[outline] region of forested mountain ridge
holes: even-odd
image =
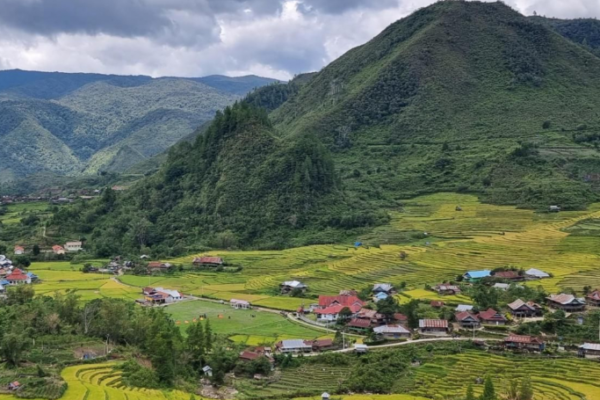
[[[351,50],[318,73],[298,93],[271,114],[274,124],[286,138],[313,132],[331,149],[347,190],[365,198],[387,204],[422,193],[437,191],[471,191],[481,193],[486,201],[544,208],[554,203],[573,208],[582,207],[597,196],[589,177],[600,173],[600,155],[594,146],[600,127],[598,108],[600,104],[600,60],[585,49],[562,37],[546,26],[521,15],[502,3],[460,2],[439,2],[393,24],[368,43]]]
[[[531,19],[537,22],[547,25],[566,38],[585,47],[593,53],[600,56],[600,21],[596,19],[586,18],[567,20],[563,19],[540,17],[542,16],[532,16]]]
[[[272,83],[271,79],[252,77],[161,78],[157,79],[141,76],[115,76],[111,75],[47,73],[14,70],[0,72],[0,134],[3,144],[0,154],[0,182],[17,179],[32,173],[44,171],[72,175],[102,171],[122,172],[138,162],[162,152],[194,131],[198,126],[211,119],[215,113],[240,98],[238,94],[248,92],[251,86]]]
[[[166,161],[158,173],[141,181],[128,191],[118,196],[108,189],[100,200],[60,210],[50,223],[53,234],[61,235],[72,231],[89,236],[97,254],[106,256],[120,252],[154,251],[167,255],[177,255],[196,246],[230,247],[239,245],[276,248],[318,241],[330,242],[350,234],[354,228],[374,225],[386,220],[385,214],[376,214],[363,202],[348,199],[343,193],[330,153],[314,136],[308,135],[285,141],[279,139],[264,111],[242,102],[219,112],[204,134],[197,137],[194,143],[182,142],[171,149]]]

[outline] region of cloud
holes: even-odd
[[[432,4],[436,0],[76,0],[51,0],[0,0],[0,46],[3,50],[0,67],[53,71],[182,76],[199,76],[217,73],[235,75],[252,73],[286,79],[297,73],[318,70],[350,49],[369,40],[391,23],[425,6]],[[564,0],[506,0],[508,4],[524,13],[531,14],[534,10],[543,15],[565,17],[600,16],[600,0],[571,0],[566,5]]]

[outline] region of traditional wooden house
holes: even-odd
[[[479,313],[478,318],[482,324],[487,325],[506,325],[507,321],[506,317],[499,312],[491,308],[487,310]]]
[[[336,347],[334,343],[333,339],[329,338],[325,339],[319,339],[311,341],[305,341],[305,343],[311,345],[313,351],[318,352],[335,349]]]
[[[585,343],[579,347],[578,353],[579,357],[586,358],[596,359],[600,359],[600,344],[592,343]]]
[[[152,261],[147,264],[147,269],[149,272],[158,271],[165,271],[169,270],[172,266],[172,264],[168,263],[164,263],[160,261]]]
[[[223,265],[224,261],[221,257],[205,256],[201,256],[203,257],[196,257],[194,258],[192,263],[196,266],[202,266],[217,267]]]
[[[449,334],[451,330],[447,320],[425,319],[421,319],[419,322],[419,333],[423,335],[445,336]]]
[[[396,339],[394,340],[403,339],[407,339],[411,337],[411,331],[401,325],[384,325],[373,328],[373,332],[377,335],[382,337],[386,339]]]
[[[599,305],[600,307],[600,290],[597,289],[590,293],[586,296],[586,300],[587,304],[598,307]]]
[[[453,285],[444,283],[443,284],[439,284],[434,287],[434,292],[435,290],[438,294],[445,295],[454,295],[459,294],[461,293],[461,289],[457,285]]]
[[[528,336],[516,335],[512,334],[504,339],[504,345],[505,349],[510,350],[524,350],[537,352],[545,350],[545,343],[536,337]]]
[[[518,299],[513,302],[507,305],[509,309],[511,314],[516,317],[531,317],[540,316],[542,313],[542,307],[538,304],[532,301],[526,302],[520,299]]]
[[[231,299],[230,302],[230,306],[236,309],[246,309],[250,308],[250,304],[248,301],[235,299]]]
[[[549,306],[556,309],[560,309],[566,312],[576,312],[585,310],[586,304],[585,299],[581,298],[577,298],[570,294],[566,294],[562,293],[557,295],[553,294],[546,298]]]
[[[462,312],[455,313],[455,317],[457,322],[461,328],[465,328],[469,329],[476,328],[480,327],[481,323],[477,315],[474,314],[469,311]]]
[[[493,276],[495,279],[499,279],[511,281],[520,281],[524,280],[524,276],[520,275],[518,271],[510,270],[506,271],[500,271],[496,272]]]
[[[291,292],[295,290],[299,290],[304,293],[307,290],[308,286],[299,281],[295,280],[291,281],[286,281],[280,284],[280,289],[282,294],[286,294]]]
[[[443,301],[435,300],[430,302],[430,306],[434,308],[441,308],[445,306],[445,303]]]

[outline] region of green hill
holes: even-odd
[[[321,71],[290,100],[273,112],[272,119],[285,138],[313,132],[331,149],[347,190],[362,198],[388,205],[417,194],[442,190],[479,192],[488,201],[543,208],[555,203],[572,208],[581,207],[596,197],[594,178],[600,171],[600,155],[595,146],[599,134],[600,60],[580,46],[564,38],[546,26],[526,18],[502,3],[458,2],[438,2],[392,25],[368,43],[352,50]]]
[[[128,191],[118,195],[110,190],[106,191],[101,199],[61,210],[53,218],[51,231],[60,234],[71,232],[90,235],[97,255],[106,256],[120,251],[137,252],[152,246],[158,254],[176,255],[193,246],[210,245],[223,248],[239,245],[275,248],[315,242],[332,242],[353,233],[353,229],[377,224],[386,219],[385,215],[377,215],[364,205],[347,199],[339,188],[339,181],[329,152],[315,137],[308,135],[285,141],[278,138],[265,112],[244,103],[238,103],[218,115],[203,135],[199,136],[193,144],[184,141],[171,149],[165,163],[158,173],[141,181]]]
[[[3,144],[0,154],[0,182],[7,182],[39,172],[50,172],[60,175],[75,175],[105,171],[122,172],[137,163],[161,153],[180,140],[192,134],[198,126],[212,119],[215,112],[231,104],[253,87],[274,81],[270,79],[255,77],[227,78],[207,77],[207,85],[201,81],[205,78],[164,78],[156,79],[140,76],[122,76],[91,74],[72,74],[17,71],[0,71],[0,138]]]
[[[531,19],[537,22],[547,25],[566,38],[583,46],[596,55],[600,56],[600,22],[596,19],[588,19],[584,18],[580,19],[567,20],[552,18],[548,18],[537,16],[531,17]]]

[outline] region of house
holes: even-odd
[[[329,338],[327,339],[321,339],[310,341],[305,341],[305,344],[308,344],[312,346],[312,350],[315,351],[324,351],[334,349],[335,347],[333,339]]]
[[[350,320],[346,326],[351,330],[362,332],[364,332],[370,329],[371,325],[371,321],[368,319],[354,318]]]
[[[304,340],[300,339],[293,339],[289,340],[282,340],[276,344],[276,348],[279,352],[286,353],[304,353],[312,351],[312,344],[307,344]]]
[[[224,264],[224,260],[220,257],[204,256],[202,257],[195,257],[193,260],[193,264],[197,266],[220,266]]]
[[[5,280],[9,283],[9,285],[31,284],[31,277],[29,276],[21,270],[17,268],[15,268],[10,274],[6,276]]]
[[[321,400],[330,400],[330,396],[327,392],[323,392],[321,396]]]
[[[586,298],[586,302],[591,305],[596,306],[600,306],[600,290],[597,289],[587,295]]]
[[[15,391],[21,388],[21,386],[20,382],[16,381],[12,381],[14,382],[9,383],[8,388],[8,390]]]
[[[147,269],[150,271],[156,271],[167,270],[171,268],[173,264],[168,263],[164,263],[160,261],[152,261],[147,264]]]
[[[407,339],[411,337],[411,332],[406,328],[400,325],[382,325],[384,326],[375,327],[373,330],[376,335],[381,336],[387,339],[401,339],[405,338]]]
[[[71,241],[66,243],[65,242],[64,249],[68,252],[77,252],[82,250],[82,245],[83,245],[81,241]]]
[[[472,283],[477,282],[483,279],[491,276],[491,272],[488,270],[480,270],[478,271],[469,271],[464,274],[463,277],[464,280]]]
[[[538,304],[532,301],[526,302],[520,299],[518,299],[513,302],[507,305],[510,310],[511,314],[516,317],[531,317],[538,316],[542,314],[542,307]]]
[[[477,315],[474,314],[469,311],[465,311],[454,314],[457,322],[461,328],[466,328],[471,329],[480,327],[481,323]]]
[[[532,280],[549,278],[550,276],[549,274],[543,271],[542,271],[538,269],[532,268],[526,271],[525,272],[525,276],[527,280]]]
[[[230,306],[236,309],[246,309],[250,308],[250,304],[248,301],[235,299],[231,299],[230,302]]]
[[[202,368],[202,370],[204,375],[208,377],[212,377],[213,373],[213,371],[211,367],[207,365]]]
[[[558,309],[564,310],[566,312],[571,312],[584,311],[586,304],[585,299],[581,298],[577,298],[570,294],[566,294],[562,293],[557,295],[553,294],[546,298],[548,305],[553,308]]]
[[[272,365],[275,361],[272,356],[270,347],[258,347],[253,350],[247,349],[241,352],[239,356],[239,360],[245,362],[251,362],[261,357],[267,358]]]
[[[392,291],[393,289],[393,285],[389,283],[379,283],[374,285],[372,290],[374,294],[381,293],[385,293],[389,295]]]
[[[495,283],[492,287],[499,290],[506,291],[510,288],[510,284],[504,283]]]
[[[364,302],[357,297],[353,295],[325,296],[321,295],[319,298],[319,308],[313,310],[316,315],[317,313],[317,320],[324,322],[337,321],[339,314],[344,308],[350,309],[352,315],[354,315],[360,311],[364,305]]]
[[[371,326],[377,326],[385,324],[386,320],[385,315],[379,313],[375,310],[368,309],[364,308],[366,309],[362,309],[357,313],[356,318],[370,321]]]
[[[18,245],[14,247],[14,254],[17,255],[22,255],[26,252],[25,251],[24,247]]]
[[[442,301],[431,301],[430,304],[431,307],[436,308],[441,308],[445,306],[445,303]]]
[[[150,295],[151,293],[155,291],[156,290],[152,287],[146,287],[142,289],[142,294],[146,295]]]
[[[60,255],[64,255],[65,254],[65,250],[62,246],[58,245],[54,245],[53,247],[52,245],[52,250],[54,254]]]
[[[519,275],[519,271],[509,270],[507,271],[499,271],[495,273],[494,273],[493,277],[497,279],[500,279],[514,281],[519,281],[524,279],[523,276]]]
[[[455,295],[461,293],[461,289],[458,286],[454,285],[447,284],[443,283],[445,284],[439,284],[434,287],[434,289],[438,294],[445,295]]]
[[[561,211],[561,207],[560,207],[556,205],[553,205],[549,206],[549,212],[559,212]]]
[[[181,293],[175,290],[165,289],[161,287],[158,287],[154,289],[157,292],[159,292],[167,294],[170,300],[166,302],[173,302],[178,301],[183,299],[183,297]]]
[[[487,325],[506,325],[507,321],[506,317],[499,312],[491,308],[478,314],[478,318],[482,324]]]
[[[585,343],[579,347],[578,353],[579,357],[585,358],[589,358],[600,359],[600,344],[592,343]]]
[[[303,293],[307,290],[308,286],[299,281],[295,280],[292,281],[286,281],[280,284],[282,294],[286,294],[291,292],[295,290],[299,290],[303,292]]]
[[[512,334],[504,339],[504,345],[505,349],[514,350],[542,351],[545,349],[545,343],[536,337],[528,336],[516,335]]]
[[[387,299],[390,296],[385,292],[378,292],[373,298],[374,301],[376,302]]]
[[[420,319],[419,322],[419,333],[425,335],[429,335],[444,336],[450,333],[450,328],[447,320],[425,319]]]
[[[406,315],[399,313],[394,313],[392,317],[392,319],[394,323],[405,324],[408,322],[408,318]]]
[[[474,307],[473,305],[467,305],[459,304],[455,309],[456,312],[459,312],[472,311]]]
[[[354,350],[356,353],[363,354],[368,352],[368,346],[364,344],[354,344]]]

